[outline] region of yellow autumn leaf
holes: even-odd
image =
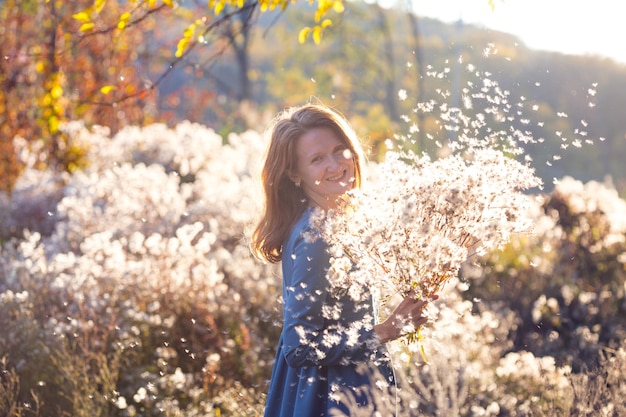
[[[163,3],[169,7],[172,8],[174,7],[173,1],[171,0],[163,0]]]
[[[124,12],[120,17],[117,27],[121,30],[125,28],[127,24],[130,19],[130,13],[128,12]]]
[[[156,0],[150,0],[148,1],[148,5],[151,9],[152,8],[156,5]]]
[[[332,21],[329,19],[324,19],[324,21],[322,21],[321,26],[323,28],[325,28],[329,26],[332,26]]]
[[[314,21],[317,22],[319,22],[320,21],[322,17],[325,13],[322,9],[318,8],[315,13],[314,17]]]
[[[83,23],[79,29],[81,32],[85,32],[90,30],[94,28],[94,24],[93,22],[89,22],[87,23]]]
[[[344,5],[342,1],[335,1],[333,4],[333,10],[338,13],[343,13],[345,9]]]
[[[52,105],[53,109],[56,114],[61,114],[63,111],[63,106],[57,102]]]
[[[182,38],[178,43],[176,53],[175,51],[175,56],[179,58],[184,54],[185,50],[186,50],[190,40],[189,38]]]
[[[107,86],[103,86],[100,90],[104,95],[108,94],[112,91],[117,89],[118,88],[112,85],[105,85]]]
[[[312,37],[315,44],[318,45],[321,43],[322,30],[321,26],[318,25],[314,27],[312,31]]]
[[[304,27],[304,28],[300,30],[298,38],[300,44],[304,44],[311,30],[312,29],[308,27]]]
[[[54,116],[49,117],[48,122],[49,131],[52,133],[57,133],[59,128],[59,121],[58,117],[53,115]]]
[[[245,0],[237,0],[237,7],[239,8],[243,8]]]
[[[219,0],[215,7],[214,12],[215,15],[219,15],[221,13],[225,6],[225,1],[223,0]]]
[[[90,17],[88,13],[84,11],[77,13],[72,15],[72,18],[82,23],[87,23],[90,21]]]
[[[323,14],[324,14],[333,7],[333,6],[335,2],[334,0],[318,0],[318,10]]]
[[[195,24],[191,24],[189,27],[184,30],[183,35],[184,38],[190,38],[194,35],[195,29]]]
[[[57,99],[61,97],[63,93],[63,88],[57,85],[50,90],[50,94],[52,98],[56,100]]]
[[[104,6],[105,6],[106,0],[95,0],[94,4],[96,12],[99,13],[103,10]]]

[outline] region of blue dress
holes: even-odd
[[[349,416],[357,409],[375,411],[377,400],[382,394],[395,405],[395,379],[387,350],[376,338],[373,327],[376,322],[376,313],[371,297],[357,303],[348,295],[329,291],[326,275],[330,259],[325,242],[321,238],[311,239],[310,215],[313,209],[308,208],[294,226],[283,246],[282,268],[283,280],[282,290],[283,300],[283,326],[273,368],[265,411],[265,417],[318,417],[342,415]],[[385,412],[386,416],[395,414],[395,407],[392,413]]]

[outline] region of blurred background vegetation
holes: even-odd
[[[270,117],[284,107],[318,99],[344,112],[372,150],[372,160],[382,155],[387,139],[410,135],[418,149],[429,151],[435,142],[454,140],[454,131],[440,113],[463,104],[463,93],[499,90],[494,110],[503,114],[488,121],[487,130],[506,129],[542,140],[527,149],[547,187],[534,216],[535,233],[516,236],[504,250],[486,256],[483,266],[463,269],[459,286],[442,298],[438,327],[450,343],[433,347],[430,364],[400,365],[407,378],[402,405],[406,415],[458,416],[624,416],[626,349],[625,229],[624,212],[626,137],[626,67],[608,59],[529,50],[513,36],[460,23],[449,25],[409,13],[401,6],[386,8],[367,2],[346,2],[342,13],[328,12],[333,23],[324,29],[321,43],[298,41],[302,28],[318,24],[313,17],[319,5],[297,2],[262,13],[265,2],[214,3],[225,7],[216,14],[200,1],[113,0],[0,0],[0,416],[154,416],[260,416],[280,328],[279,271],[252,259],[242,233],[256,215],[252,170],[263,149],[260,133]],[[463,115],[479,120],[488,105],[463,108]],[[434,103],[432,112],[414,112],[419,103]],[[587,183],[565,179],[567,174]]]
[[[513,36],[459,23],[452,25],[414,15],[402,3],[388,9],[367,2],[345,2],[343,13],[329,13],[333,24],[324,29],[321,43],[297,41],[299,32],[313,23],[313,16],[321,6],[298,2],[262,12],[267,1],[224,2],[216,15],[202,1],[74,1],[4,0],[0,2],[0,124],[0,185],[9,191],[21,169],[10,139],[19,135],[41,150],[41,165],[71,171],[84,165],[84,151],[58,130],[61,123],[72,120],[107,126],[114,132],[127,125],[164,122],[171,126],[183,120],[203,123],[223,133],[257,129],[274,113],[286,106],[317,99],[334,106],[347,115],[376,156],[387,138],[408,133],[407,114],[419,127],[417,147],[427,148],[426,136],[452,139],[435,113],[415,116],[416,103],[442,102],[442,91],[448,91],[447,106],[462,106],[462,90],[475,80],[477,71],[496,82],[508,95],[512,115],[523,107],[525,113],[505,123],[544,142],[526,151],[536,162],[536,168],[550,190],[553,179],[568,174],[584,181],[610,177],[621,194],[625,191],[626,121],[622,114],[626,104],[626,67],[609,59],[530,50]],[[592,146],[561,148],[564,140],[594,141]],[[472,109],[463,109],[464,114],[472,118]],[[181,50],[181,38],[188,41]]]

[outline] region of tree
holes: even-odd
[[[0,79],[0,130],[4,138],[1,189],[9,192],[19,172],[19,165],[12,147],[12,138],[19,135],[32,144],[42,143],[39,165],[71,171],[83,165],[84,149],[70,141],[60,128],[63,122],[70,120],[83,120],[88,124],[103,124],[114,130],[128,123],[144,123],[149,117],[144,110],[148,96],[139,91],[143,81],[133,64],[137,56],[136,45],[143,41],[143,34],[149,22],[145,19],[128,29],[130,37],[121,37],[119,28],[107,24],[120,7],[117,1],[109,1],[108,6],[98,11],[98,19],[93,21],[93,34],[79,34],[80,21],[72,17],[72,10],[61,0],[42,2],[35,0],[9,0],[4,3],[0,13],[3,30],[3,41],[0,45],[0,55],[4,57]],[[104,98],[114,90],[137,99],[132,101],[105,102]],[[86,0],[75,2],[76,7],[84,7]],[[116,87],[105,87],[112,84],[112,80],[116,80]],[[133,39],[133,44],[128,43],[127,39]]]
[[[416,80],[417,102],[422,103],[423,102],[424,92],[423,84],[424,80],[424,75],[422,51],[418,17],[410,11],[408,11],[407,16],[409,20],[411,31],[411,37],[414,60],[414,64],[416,69]],[[420,130],[417,132],[418,138],[418,147],[423,150],[425,146],[424,130],[422,116],[422,112],[417,112],[417,125]],[[411,3],[409,0],[409,8]]]
[[[378,23],[380,32],[383,39],[383,48],[384,54],[383,65],[381,65],[381,77],[384,81],[385,98],[384,103],[390,118],[395,122],[399,121],[400,116],[397,104],[397,91],[395,83],[396,77],[394,73],[395,64],[394,49],[394,42],[392,36],[391,30],[388,24],[386,16],[382,7],[379,4],[376,8],[378,15]]]
[[[184,0],[179,4],[171,0],[78,0],[69,5],[61,0],[6,0],[0,10],[0,25],[3,37],[0,54],[4,58],[0,64],[0,132],[7,140],[1,144],[0,175],[0,191],[10,191],[20,171],[20,165],[13,149],[12,138],[19,135],[32,144],[42,143],[40,165],[71,171],[86,163],[82,159],[84,151],[64,134],[60,126],[67,120],[82,120],[88,125],[99,124],[107,126],[114,131],[127,124],[142,124],[154,121],[149,110],[158,106],[157,86],[178,66],[185,63],[188,55],[199,45],[205,45],[212,35],[214,57],[224,51],[222,40],[235,51],[239,68],[240,80],[239,101],[250,99],[248,47],[253,19],[257,12],[287,9],[290,2],[286,0],[211,0],[208,5],[213,14],[193,13]],[[342,0],[319,0],[314,12],[314,25],[301,29],[300,38],[303,42],[309,37],[319,44],[324,29],[332,24],[325,16],[332,10],[342,12]],[[161,26],[173,44],[164,55],[161,51],[141,65],[146,52],[156,46],[145,35],[163,21],[172,22],[176,33],[168,31],[167,25]],[[165,66],[160,70],[154,70],[159,64]]]

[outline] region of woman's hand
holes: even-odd
[[[426,323],[429,319],[424,314],[424,310],[428,303],[438,299],[438,295],[434,295],[428,298],[419,300],[415,298],[415,294],[412,290],[395,309],[391,315],[382,323],[375,326],[374,329],[381,343],[385,343],[415,331],[422,325]]]

